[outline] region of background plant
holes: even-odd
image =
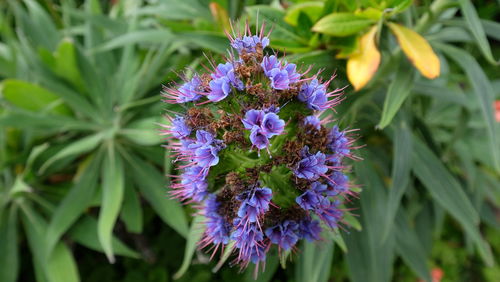
[[[342,240],[324,242],[332,248],[322,248],[313,244],[304,244],[299,255],[283,271],[275,258],[269,258],[267,270],[260,279],[308,281],[342,280],[373,281],[429,279],[429,269],[439,267],[450,280],[474,278],[494,281],[499,271],[494,254],[498,254],[499,158],[499,125],[494,120],[492,103],[500,96],[498,3],[494,1],[408,1],[211,1],[198,0],[118,1],[103,4],[98,1],[40,1],[3,1],[1,11],[0,75],[2,79],[0,113],[0,253],[0,281],[30,280],[51,281],[135,280],[165,281],[170,279],[184,257],[183,267],[177,275],[188,281],[251,279],[229,267],[211,274],[217,262],[208,263],[204,254],[194,252],[196,229],[189,230],[186,210],[165,196],[166,179],[162,176],[170,169],[170,162],[161,149],[156,125],[165,105],[159,104],[161,84],[175,79],[177,71],[187,66],[196,70],[205,60],[202,51],[211,56],[224,55],[227,42],[222,31],[229,24],[228,17],[254,23],[258,17],[272,26],[271,47],[286,53],[289,60],[299,64],[313,64],[328,74],[338,72],[337,86],[348,85],[347,77],[355,84],[360,72],[349,73],[345,67],[368,48],[361,38],[371,30],[375,31],[369,42],[371,52],[381,52],[378,68],[364,76],[365,86],[347,89],[347,99],[338,110],[339,122],[361,127],[364,163],[354,166],[356,178],[364,190],[361,201],[351,203],[359,215],[360,226],[354,226]],[[393,23],[410,29],[430,44],[440,63],[439,76],[433,80],[426,79],[407,59],[408,53],[390,30]],[[413,63],[426,62],[427,56],[415,51]],[[410,35],[406,45],[415,47],[420,45]],[[186,243],[186,255],[178,246]],[[360,67],[371,63],[360,60]]]

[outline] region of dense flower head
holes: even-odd
[[[278,252],[281,256],[294,250],[301,239],[312,241],[321,240],[323,232],[337,232],[339,226],[344,224],[345,200],[357,191],[349,181],[347,159],[357,160],[354,154],[354,130],[341,130],[330,118],[333,109],[343,98],[341,89],[329,90],[334,78],[324,81],[317,74],[308,76],[309,68],[304,71],[296,65],[279,58],[278,53],[265,51],[270,42],[268,36],[263,36],[263,28],[255,36],[247,29],[244,35],[229,35],[233,49],[226,61],[218,64],[211,62],[212,70],[206,69],[208,73],[196,74],[178,87],[169,87],[164,93],[166,103],[183,104],[184,112],[167,116],[168,125],[163,125],[161,133],[167,136],[168,146],[179,172],[174,173],[171,194],[186,203],[193,203],[205,220],[203,237],[199,245],[203,248],[209,247],[214,253],[229,247],[235,262],[243,268],[250,263],[258,264],[265,263],[267,252]]]

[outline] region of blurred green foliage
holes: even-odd
[[[431,269],[442,269],[444,281],[497,281],[500,274],[498,263],[500,248],[500,123],[494,121],[493,101],[500,99],[500,79],[498,64],[500,53],[500,8],[496,1],[443,0],[427,1],[393,0],[258,1],[206,0],[96,1],[9,0],[0,3],[0,263],[0,281],[170,281],[176,272],[181,281],[253,281],[251,268],[242,273],[225,265],[214,274],[217,261],[210,262],[206,254],[195,249],[196,225],[190,218],[191,211],[166,195],[171,162],[161,145],[157,123],[165,122],[160,115],[168,107],[160,102],[160,84],[178,80],[177,73],[199,69],[209,56],[224,56],[229,43],[222,31],[229,26],[228,17],[235,21],[236,28],[247,21],[253,25],[265,22],[272,31],[271,46],[299,65],[314,64],[314,71],[322,69],[325,74],[337,73],[336,86],[348,85],[345,63],[360,50],[360,39],[371,28],[376,28],[375,46],[381,54],[380,64],[361,90],[346,89],[346,101],[337,110],[336,117],[340,123],[360,128],[363,161],[354,163],[354,179],[363,189],[360,199],[351,203],[359,222],[333,238],[326,237],[320,245],[304,243],[283,270],[274,255],[268,258],[266,270],[258,281],[411,281],[431,279]],[[429,43],[440,62],[440,76],[432,81],[415,72],[387,26],[390,21],[417,32]]]

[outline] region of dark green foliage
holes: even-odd
[[[213,15],[209,5],[215,1],[235,22],[236,29],[247,20],[252,24],[265,22],[272,29],[271,46],[299,65],[314,65],[313,72],[323,69],[325,76],[337,72],[334,88],[348,85],[345,60],[359,47],[358,38],[372,25],[378,25],[377,46],[382,54],[381,64],[369,83],[359,92],[347,87],[345,100],[334,115],[340,124],[359,128],[362,162],[352,162],[355,174],[351,177],[362,195],[345,207],[355,215],[346,218],[345,232],[326,236],[320,244],[305,243],[285,261],[279,261],[278,254],[269,255],[265,272],[260,275],[258,281],[401,281],[430,280],[439,267],[447,281],[497,281],[499,276],[500,138],[500,123],[495,120],[494,100],[500,100],[499,54],[500,10],[494,1],[413,1],[409,0],[367,1],[328,0],[324,1],[194,0],[122,1],[62,1],[0,1],[0,281],[172,281],[174,276],[181,281],[253,281],[252,267],[240,274],[236,267],[219,266],[229,257],[210,262],[207,254],[196,249],[200,218],[167,195],[171,160],[162,147],[156,123],[166,122],[161,116],[164,110],[179,110],[160,102],[161,84],[177,81],[177,73],[201,69],[208,57],[226,55],[228,41],[221,29],[225,23]],[[429,41],[441,64],[440,76],[433,80],[426,79],[414,69],[387,28],[382,24],[387,21],[398,23],[416,31]],[[278,176],[288,172],[284,167],[262,177],[272,186],[287,187]],[[240,170],[237,160],[231,160],[225,170]],[[241,151],[242,159],[250,153]]]

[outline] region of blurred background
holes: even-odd
[[[268,256],[266,269],[257,281],[500,281],[500,67],[500,1],[494,0],[355,0],[295,1],[237,0],[109,0],[7,0],[0,3],[0,281],[182,281],[252,281],[252,267],[240,273],[236,267],[196,249],[199,230],[192,228],[192,210],[167,196],[171,164],[157,131],[166,110],[179,111],[183,108],[161,103],[161,85],[180,80],[178,74],[201,70],[208,57],[220,61],[230,44],[223,32],[234,20],[236,29],[248,20],[253,29],[257,20],[272,29],[271,48],[301,66],[312,65],[315,72],[322,69],[325,77],[336,72],[335,87],[349,86],[335,116],[341,126],[360,128],[359,154],[365,161],[353,163],[352,180],[363,189],[359,198],[349,204],[355,216],[349,217],[343,231],[319,244],[303,243],[286,263]]]

